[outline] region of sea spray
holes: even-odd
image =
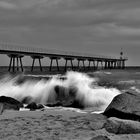
[[[13,78],[9,77],[8,76],[0,80],[0,96],[3,96],[1,95],[12,97],[20,101],[23,101],[26,97],[30,97],[32,102],[33,101],[37,103],[46,104],[47,104],[48,100],[55,100],[56,96],[55,89],[56,86],[62,86],[68,88],[72,87],[77,89],[76,92],[76,97],[75,97],[80,103],[86,107],[93,107],[95,112],[96,111],[103,111],[108,105],[116,95],[120,94],[120,91],[114,88],[108,88],[102,87],[97,85],[97,79],[89,77],[87,74],[85,74],[77,72],[69,71],[71,72],[67,72],[65,76],[66,78],[67,79],[63,80],[56,76],[53,77],[48,80],[34,80],[36,81],[31,80],[27,80],[21,84],[17,84],[17,81],[18,77]],[[67,93],[70,90],[66,90]]]

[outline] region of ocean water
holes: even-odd
[[[0,96],[8,96],[16,99],[20,101],[22,101],[26,98],[31,98],[32,101],[37,103],[44,104],[44,105],[51,102],[54,102],[56,99],[55,87],[58,86],[63,87],[67,89],[61,94],[67,94],[60,97],[66,96],[68,97],[63,99],[63,100],[69,98],[69,89],[71,88],[76,89],[75,94],[76,94],[74,98],[81,104],[84,106],[84,109],[89,108],[94,111],[104,111],[105,109],[116,95],[121,94],[121,93],[118,89],[114,88],[109,88],[101,86],[98,85],[97,80],[96,78],[91,77],[85,73],[70,71],[63,75],[58,74],[52,75],[33,75],[29,74],[25,75],[24,74],[15,76],[14,77],[10,75],[5,75],[1,78],[0,83]]]
[[[27,72],[21,73],[11,74],[6,71],[7,67],[2,67],[0,70],[0,96],[8,96],[16,99],[20,101],[22,101],[26,98],[31,98],[31,101],[38,103],[44,104],[45,105],[49,102],[53,102],[52,103],[56,100],[57,96],[55,88],[56,86],[63,87],[66,89],[61,93],[60,91],[60,94],[66,94],[59,97],[61,97],[65,96],[66,97],[62,100],[69,98],[69,94],[70,90],[68,89],[74,89],[75,91],[75,98],[78,102],[84,106],[83,110],[77,108],[76,111],[79,112],[85,112],[90,110],[92,112],[103,112],[106,108],[111,102],[114,97],[120,94],[125,90],[130,88],[135,90],[140,91],[138,86],[140,85],[140,76],[139,69],[113,70],[92,71],[87,73],[73,71],[69,71],[65,73],[47,73],[35,72],[31,73],[26,71]],[[56,107],[55,109],[63,109],[75,110],[74,108]]]

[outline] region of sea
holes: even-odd
[[[112,101],[114,97],[127,91],[128,90],[134,90],[140,93],[140,67],[128,67],[124,69],[118,69],[114,70],[114,69],[105,70],[101,69],[95,70],[91,69],[86,71],[80,70],[78,71],[69,69],[68,71],[64,72],[62,67],[59,72],[55,66],[50,73],[49,68],[43,66],[43,72],[40,72],[39,67],[35,67],[33,72],[30,71],[32,67],[24,67],[24,72],[8,72],[8,66],[0,66],[0,96],[6,96],[11,97],[20,101],[22,101],[26,98],[30,97],[32,102],[36,102],[37,104],[41,104],[46,105],[47,108],[51,108],[47,106],[48,102],[54,102],[57,98],[57,96],[55,88],[56,86],[63,87],[67,90],[63,91],[64,92],[59,94],[63,94],[63,100],[59,99],[59,101],[63,101],[68,99],[70,90],[68,89],[75,89],[75,100],[82,104],[83,108],[66,107],[60,106],[54,107],[58,109],[68,110],[72,110],[83,113],[91,112],[92,113],[99,113],[103,112]]]

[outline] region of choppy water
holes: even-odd
[[[104,111],[104,110],[109,104],[116,95],[120,94],[120,91],[115,88],[108,88],[102,87],[97,85],[97,79],[89,77],[87,74],[76,72],[71,71],[66,73],[67,74],[62,76],[65,78],[60,79],[61,75],[50,76],[53,77],[47,80],[43,79],[37,80],[26,80],[20,84],[16,82],[22,77],[18,76],[13,78],[9,76],[6,75],[5,77],[0,80],[0,96],[3,96],[1,95],[12,97],[20,101],[21,101],[26,97],[31,97],[34,102],[43,104],[47,104],[47,102],[51,100],[55,100],[56,96],[54,88],[57,85],[69,88],[71,87],[76,89],[76,100],[77,100],[82,103],[85,107],[89,107],[95,111]],[[70,91],[65,91],[68,92]]]

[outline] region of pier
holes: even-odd
[[[50,72],[52,70],[53,62],[56,62],[57,69],[58,71],[60,70],[59,65],[59,61],[63,60],[61,59],[65,60],[64,71],[67,71],[68,67],[68,62],[71,66],[72,71],[75,67],[77,68],[74,70],[78,70],[81,68],[80,65],[81,63],[82,65],[82,69],[85,70],[89,69],[96,70],[100,67],[102,69],[124,69],[125,67],[125,63],[128,59],[127,58],[122,56],[123,54],[122,52],[120,53],[121,57],[119,58],[112,57],[108,56],[104,56],[91,54],[71,52],[67,52],[58,50],[50,50],[42,48],[36,48],[28,46],[29,47],[22,45],[13,44],[5,43],[0,43],[0,54],[2,54],[6,55],[10,58],[9,62],[9,66],[8,70],[9,72],[12,71],[12,72],[19,71],[24,71],[23,61],[22,58],[28,56],[32,59],[31,70],[32,72],[34,69],[34,64],[37,59],[40,69],[41,72],[42,70],[42,59],[46,58],[46,57],[50,59],[50,63],[49,70]],[[74,66],[73,61],[75,60],[77,61],[77,65],[78,66]],[[85,62],[88,62],[88,66],[85,65]]]

